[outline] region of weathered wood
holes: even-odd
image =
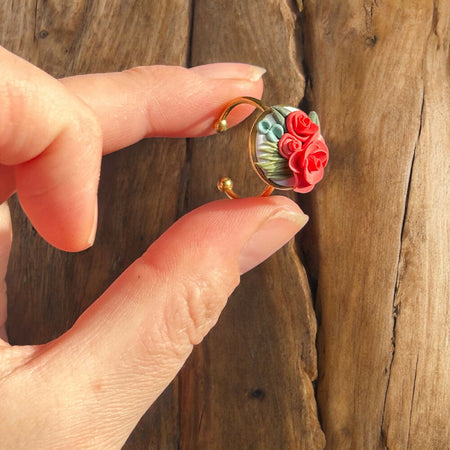
[[[294,246],[290,245],[260,267],[244,277],[215,328],[200,346],[196,348],[182,373],[181,384],[181,448],[192,449],[278,448],[315,449],[324,448],[324,438],[319,425],[312,382],[316,377],[315,320],[309,286],[305,271],[299,260]],[[266,67],[264,100],[269,104],[285,103],[297,105],[303,97],[304,81],[301,69],[297,16],[285,2],[260,0],[252,2],[233,1],[223,2],[196,1],[193,20],[192,65],[203,64],[219,60],[248,62]],[[224,135],[192,140],[187,201],[188,209],[221,196],[214,192],[215,183],[221,176],[230,175],[241,190],[256,193],[261,190],[261,182],[251,169],[246,150],[250,121]]]
[[[450,428],[449,313],[450,291],[448,265],[450,258],[449,229],[450,206],[449,179],[450,137],[448,127],[450,93],[448,72],[450,11],[448,2],[416,1],[353,1],[344,3],[329,1],[303,1],[304,33],[310,102],[319,113],[332,156],[326,179],[312,197],[310,234],[305,236],[304,244],[308,249],[308,264],[318,281],[317,302],[320,312],[318,401],[328,448],[448,448]]]
[[[423,70],[423,102],[406,207],[395,299],[396,322],[394,330],[395,344],[386,399],[383,431],[388,446],[394,448],[406,445],[412,448],[444,448],[450,446],[450,226],[450,128],[448,124],[450,113],[449,43],[450,29],[450,4],[443,1],[440,5],[429,2],[426,12],[428,36],[424,43]]]
[[[315,364],[308,366],[311,353],[311,341],[315,323],[310,306],[306,303],[311,301],[305,273],[296,256],[294,248],[291,244],[288,249],[275,256],[262,267],[243,278],[239,290],[232,297],[219,322],[202,345],[195,350],[182,372],[181,383],[181,447],[189,449],[272,448],[301,448],[310,449],[323,448],[324,441],[317,419],[317,414],[311,378],[315,377]],[[280,289],[280,278],[287,275],[291,277],[289,284]],[[292,275],[295,269],[297,278]]]

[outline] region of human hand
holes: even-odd
[[[56,340],[44,345],[10,346],[2,326],[6,319],[6,286],[4,280],[11,241],[11,224],[6,199],[16,190],[24,210],[39,233],[52,244],[67,251],[79,251],[92,245],[96,227],[96,197],[101,155],[129,145],[145,137],[158,136],[196,136],[213,133],[212,125],[226,101],[241,95],[261,96],[262,86],[259,73],[248,65],[222,64],[187,69],[172,67],[149,67],[113,74],[79,76],[58,81],[5,50],[0,50],[0,96],[3,106],[0,111],[0,204],[0,250],[0,332],[5,340],[0,342],[0,448],[112,448],[122,445],[142,415],[175,376],[190,353],[215,323],[228,297],[239,282],[239,276],[261,262],[284,244],[305,224],[307,219],[295,204],[285,197],[254,198],[213,202],[187,214],[150,246],[78,320],[70,330]],[[242,108],[230,117],[231,124],[241,120],[252,109]]]

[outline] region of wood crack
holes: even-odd
[[[434,33],[436,37],[440,37],[438,35],[437,27],[439,20],[439,13],[437,5],[435,0],[433,0],[433,10],[432,21],[432,25],[431,29],[432,33]]]
[[[402,278],[402,254],[404,238],[405,226],[408,214],[408,208],[416,153],[418,148],[423,128],[425,97],[425,83],[422,88],[422,99],[420,107],[419,122],[416,141],[414,146],[410,165],[403,217],[400,235],[400,245],[397,266],[397,271],[393,297],[393,323],[391,339],[392,341],[392,351],[388,371],[388,376],[382,411],[381,430],[381,437],[386,449],[388,449],[387,440],[387,432],[385,429],[385,416],[387,399],[390,386],[392,368],[395,356],[396,346],[396,333],[397,319],[400,313],[401,302],[397,300],[398,293]],[[433,34],[437,35],[438,10],[435,1],[433,1],[433,7],[430,31],[427,42]],[[417,374],[418,358],[417,356],[414,376],[414,380],[410,411],[407,447],[409,449],[409,441],[411,429],[412,410],[415,394],[415,390]]]
[[[293,2],[293,7],[295,11],[297,18],[296,23],[296,27],[295,31],[299,34],[299,39],[302,50],[302,57],[301,62],[297,63],[300,65],[303,75],[305,78],[305,88],[302,102],[303,104],[308,103],[306,98],[309,91],[310,94],[313,89],[313,82],[311,74],[307,61],[305,49],[306,45],[305,44],[306,41],[305,36],[305,24],[303,20],[302,21],[305,7],[303,1],[298,0]],[[304,105],[300,105],[302,110]]]
[[[381,426],[381,433],[382,441],[386,449],[388,449],[386,433],[384,429],[386,406],[389,389],[390,385],[392,368],[395,356],[396,346],[396,330],[397,320],[400,313],[401,302],[397,302],[397,296],[401,280],[402,270],[401,260],[404,236],[404,231],[408,213],[408,207],[416,152],[419,144],[423,126],[423,120],[425,97],[425,90],[423,86],[422,95],[422,99],[419,118],[419,126],[415,145],[413,151],[410,165],[406,196],[405,201],[402,224],[400,235],[400,245],[398,258],[396,279],[394,288],[392,314],[393,320],[393,324],[391,337],[392,351],[387,374],[387,381],[383,404]]]
[[[192,63],[192,52],[193,46],[194,28],[194,24],[195,4],[195,0],[191,0],[190,7],[189,27],[188,46],[186,54],[186,65],[187,67],[191,67]]]
[[[417,377],[417,372],[419,356],[417,356],[416,359],[415,369],[414,376],[413,387],[411,400],[410,409],[409,423],[408,430],[408,435],[406,447],[408,450],[409,446],[410,437],[411,429],[411,424],[412,418],[413,406],[415,398],[416,381]]]
[[[186,138],[185,141],[185,160],[181,169],[178,201],[177,210],[177,218],[179,218],[185,214],[188,201],[189,189],[189,182],[191,169],[192,151],[192,139]],[[191,0],[190,6],[189,29],[188,41],[186,55],[186,59],[185,63],[186,67],[192,67],[192,54],[194,34],[195,4],[195,0]]]
[[[304,42],[301,21],[301,12],[303,9],[303,3],[299,3],[295,0],[286,0],[286,6],[289,11],[294,17],[293,32],[289,40],[289,48],[288,55],[300,78],[306,78],[304,55]],[[300,104],[305,95],[306,87],[306,83],[304,90],[298,102]]]
[[[38,4],[39,0],[37,0],[35,1],[34,18],[34,28],[33,41],[35,42],[37,41],[38,31]]]
[[[379,6],[377,0],[371,0],[369,1],[365,1],[364,4],[365,18],[365,22],[366,30],[369,35],[373,35],[373,19],[374,9]]]
[[[306,46],[305,31],[306,27],[304,18],[305,4],[303,0],[289,0],[288,3],[295,16],[295,26],[294,30],[295,42],[295,47],[292,54],[299,72],[303,76],[305,81],[303,94],[298,106],[302,109],[310,110],[310,100],[308,97],[312,96],[313,86],[313,82],[310,68],[307,59],[305,50]],[[296,253],[298,264],[303,265],[307,274],[307,280],[314,312],[316,317],[314,318],[318,321],[318,314],[316,308],[316,297],[318,280],[313,280],[311,276],[311,271],[307,264],[307,259],[298,246]],[[318,329],[321,325],[317,323],[315,339],[316,351],[316,365],[317,371],[316,376],[311,378],[316,406],[318,426],[323,436],[325,446],[326,444],[326,436],[319,402],[317,396],[317,386],[319,374],[318,372],[319,362],[319,352],[317,346]]]

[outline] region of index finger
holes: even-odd
[[[101,154],[121,148],[148,136],[193,136],[211,133],[213,123],[224,104],[234,97],[243,95],[260,96],[263,83],[247,65],[229,65],[192,69],[162,66],[133,69],[122,73],[85,76],[58,81],[21,59],[1,49],[0,58],[6,69],[0,83],[0,95],[6,99],[9,108],[4,108],[0,123],[5,131],[0,138],[0,165],[7,166],[6,173],[11,174],[10,168],[14,167],[15,184],[21,204],[37,231],[54,246],[67,251],[78,251],[92,245],[96,229],[97,193]],[[0,191],[8,193],[14,188],[5,181]],[[250,110],[235,113],[235,121],[244,117]]]
[[[262,67],[239,63],[217,63],[194,67],[190,69],[174,66],[154,66],[138,67],[118,73],[92,74],[70,77],[60,80],[67,88],[90,106],[99,118],[103,133],[103,153],[106,154],[125,147],[147,137],[196,137],[214,133],[213,123],[220,115],[224,105],[234,98],[244,95],[260,98],[264,87],[261,77],[266,71]],[[250,106],[244,104],[230,114],[228,122],[231,127],[242,120],[254,109]]]

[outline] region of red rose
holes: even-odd
[[[323,177],[324,168],[328,161],[328,149],[322,137],[319,138],[319,139],[312,141],[301,150],[292,153],[289,159],[289,167],[294,173],[294,177],[295,181],[294,186],[294,191],[301,193],[306,193],[311,191],[314,187]]]
[[[292,153],[295,152],[300,151],[302,147],[302,142],[295,136],[285,132],[278,142],[278,148],[280,153],[284,158],[289,159]]]
[[[319,127],[316,123],[312,122],[308,115],[304,112],[299,110],[291,113],[287,115],[286,120],[286,126],[289,133],[293,135],[299,139],[303,142],[314,139],[314,137],[319,135]]]

